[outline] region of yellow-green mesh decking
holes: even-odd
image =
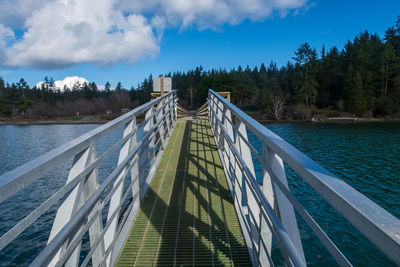
[[[117,263],[118,266],[214,266],[228,265],[245,266],[251,265],[247,248],[245,244],[226,180],[209,125],[207,121],[194,120],[196,121],[178,121],[162,159],[154,177]]]

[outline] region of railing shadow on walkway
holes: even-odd
[[[169,203],[161,199],[153,189],[149,186],[145,200],[156,199],[157,203],[153,207],[157,207],[157,211],[141,209],[160,236],[159,247],[154,253],[154,262],[163,265],[188,265],[193,263],[215,265],[224,265],[220,258],[229,259],[230,264],[248,266],[250,261],[246,246],[243,240],[238,240],[238,235],[234,235],[226,225],[225,208],[224,201],[233,204],[227,185],[221,185],[217,179],[217,168],[223,173],[222,166],[213,153],[211,158],[206,159],[206,146],[209,151],[217,150],[216,146],[211,144],[212,137],[207,131],[206,122],[187,121],[185,127],[180,151]],[[211,208],[213,201],[218,201],[222,212],[222,216]],[[186,205],[190,205],[189,201],[197,202],[197,207],[193,204],[193,214],[185,210]],[[203,221],[201,209],[205,210],[209,220],[209,224]],[[153,212],[163,213],[165,217],[164,222],[160,223],[160,216],[154,216]],[[189,173],[189,164],[193,165],[196,171],[195,175]],[[201,137],[201,141],[191,138],[192,134]],[[204,158],[195,154],[203,152]],[[192,144],[195,144],[195,150],[191,151]],[[212,194],[217,195],[218,199],[212,198]],[[191,195],[198,200],[191,200]],[[163,181],[159,181],[161,187]],[[168,213],[165,216],[164,211]]]

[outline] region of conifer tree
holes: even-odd
[[[384,76],[384,84],[382,92],[382,96],[387,97],[388,89],[388,84],[392,81],[394,77],[393,77],[396,72],[396,58],[395,51],[393,47],[390,42],[386,42],[384,46],[383,58],[384,64],[384,72],[383,70]]]
[[[362,82],[362,78],[360,72],[357,71],[357,72],[354,78],[353,85],[354,86],[352,99],[353,101],[353,106],[352,110],[357,116],[361,116],[365,113],[367,105],[366,104],[365,94]]]
[[[359,71],[354,71],[352,64],[350,64],[347,73],[342,94],[346,110],[355,114],[358,116],[362,116],[365,113],[367,105],[366,106],[365,92],[363,87],[361,75]]]
[[[308,43],[302,43],[298,49],[295,53],[295,58],[297,66],[301,71],[301,75],[299,75],[300,82],[300,86],[298,86],[298,90],[297,95],[304,95],[305,103],[307,107],[311,104],[315,103],[316,98],[317,94],[317,84],[315,80],[314,69],[317,58],[315,49],[312,49]]]

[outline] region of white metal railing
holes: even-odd
[[[209,120],[228,182],[251,259],[254,266],[267,266],[274,265],[271,258],[272,238],[274,238],[287,265],[302,266],[306,264],[294,210],[298,213],[309,226],[326,249],[340,266],[352,266],[348,260],[316,222],[290,192],[286,178],[284,162],[290,167],[337,211],[380,250],[397,265],[400,265],[400,221],[396,218],[327,170],[246,114],[238,108],[210,89],[208,96],[208,110]],[[258,152],[250,143],[247,136],[249,130],[262,141],[262,153]],[[257,183],[254,167],[252,153],[262,168],[262,186]]]
[[[81,265],[85,266],[90,263],[94,266],[110,266],[114,264],[118,256],[157,166],[174,127],[177,117],[177,100],[175,90],[170,93],[147,103],[33,160],[11,171],[0,176],[0,203],[37,180],[47,172],[55,168],[67,160],[73,158],[73,164],[71,168],[65,185],[29,214],[21,220],[0,238],[0,251],[17,237],[43,214],[60,201],[62,202],[57,211],[47,245],[33,261],[30,266],[42,266],[46,265],[55,266],[77,266],[80,261],[82,242],[84,235],[88,233],[90,250],[85,252],[86,256]],[[98,168],[116,149],[120,149],[117,166],[100,185],[98,179]],[[124,129],[122,138],[101,155],[96,155],[96,143],[101,138],[121,128]],[[137,117],[144,114],[144,121],[137,125]],[[138,127],[143,127],[143,135],[138,139]],[[126,181],[130,173],[130,184]]]

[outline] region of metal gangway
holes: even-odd
[[[204,254],[196,255],[197,239],[210,245],[210,265],[274,266],[272,252],[274,244],[278,247],[285,265],[294,266],[307,266],[295,212],[304,220],[332,257],[342,266],[352,266],[347,258],[289,190],[285,164],[307,183],[328,203],[395,264],[400,266],[400,221],[392,215],[250,117],[212,90],[209,90],[206,109],[207,119],[177,120],[177,99],[175,90],[141,106],[11,171],[0,176],[0,204],[20,192],[52,170],[72,159],[72,164],[65,184],[47,199],[0,237],[0,251],[15,240],[20,234],[51,209],[57,209],[46,247],[31,261],[31,266],[102,266],[123,265],[135,255],[131,266],[138,263],[137,253],[150,250],[143,258],[156,259],[153,264],[161,265],[159,246],[168,241],[176,245],[166,257],[171,257],[166,265],[186,265],[179,261],[179,246],[186,248],[188,265],[196,265],[194,258],[201,260]],[[122,129],[123,134],[120,139],[101,154],[97,154],[96,146],[104,137]],[[119,150],[117,165],[103,181],[99,181],[100,166]],[[249,131],[263,142],[261,152],[252,145],[248,137]],[[257,181],[254,161],[261,165],[262,181]],[[149,244],[144,238],[135,240],[135,236],[144,236],[152,230],[156,234],[148,238]],[[161,235],[167,231],[169,240],[163,240]],[[188,214],[187,207],[194,213]],[[132,246],[135,241],[139,247]],[[190,195],[190,201],[184,197]]]

